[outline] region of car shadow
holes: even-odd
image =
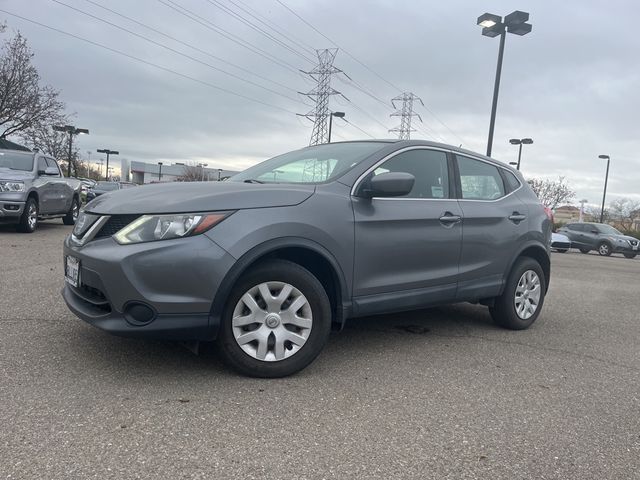
[[[458,304],[388,315],[379,315],[348,320],[342,332],[333,332],[320,357],[322,367],[305,369],[295,376],[326,374],[326,368],[343,364],[346,351],[349,355],[392,354],[405,346],[408,337],[423,336],[427,342],[429,337],[465,337],[485,334],[490,331],[501,330],[493,323],[486,307],[468,304]],[[222,378],[244,378],[228,368],[221,360],[213,343],[201,343],[197,355],[180,343],[116,337],[83,325],[75,336],[77,352],[85,366],[112,372],[117,371],[118,377],[134,379],[141,376],[159,381],[199,379],[211,376]]]

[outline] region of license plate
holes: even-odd
[[[65,281],[75,287],[78,287],[79,280],[80,262],[77,258],[71,256],[67,256],[65,263]]]

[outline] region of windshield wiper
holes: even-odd
[[[247,183],[263,184],[266,182],[255,179],[246,179],[242,182]]]

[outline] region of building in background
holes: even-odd
[[[131,161],[126,158],[121,158],[120,162],[121,164],[121,171],[120,175],[121,181],[127,182],[131,182]]]
[[[139,184],[145,184],[163,182],[171,182],[178,181],[184,176],[187,169],[192,169],[197,168],[198,172],[202,175],[202,180],[217,181],[220,176],[221,180],[229,177],[239,172],[230,170],[207,167],[189,166],[178,164],[171,165],[167,164],[149,163],[137,161],[127,161],[130,172],[130,181]],[[123,170],[122,177],[126,178]]]

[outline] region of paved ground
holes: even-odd
[[[485,308],[465,305],[352,321],[344,332],[335,335],[314,365],[294,377],[274,381],[242,378],[222,367],[211,350],[197,357],[176,345],[116,338],[91,328],[67,313],[59,294],[62,283],[61,240],[70,230],[57,222],[44,223],[34,235],[19,235],[0,226],[0,478],[70,479],[75,478],[337,478],[640,479],[640,261],[575,253],[553,255],[553,285],[542,316],[528,332],[510,332],[493,327]]]

